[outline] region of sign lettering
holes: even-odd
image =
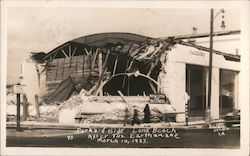
[[[163,94],[150,94],[149,98],[150,96],[149,103],[154,104],[165,104],[167,100],[166,101],[166,96]]]
[[[198,51],[190,50],[190,54],[193,55],[204,57],[205,57],[205,53],[200,51]]]

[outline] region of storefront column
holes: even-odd
[[[173,62],[168,62],[166,69],[167,70],[165,82],[161,84],[165,92],[171,103],[176,110],[176,112],[180,113],[181,114],[177,114],[176,119],[177,122],[185,122],[185,106],[187,99],[187,97],[185,89],[186,83],[185,85],[186,79],[185,81],[186,75],[185,77],[186,69],[185,63]]]
[[[240,71],[239,73],[235,75],[235,81],[234,79],[235,86],[234,84],[235,88],[234,93],[235,94],[234,101],[234,109],[236,110],[240,110],[239,101],[239,91],[240,93],[239,86],[239,82],[240,76],[239,78],[240,74]]]
[[[210,111],[211,119],[219,119],[219,106],[220,90],[220,72],[219,68],[217,68],[213,67],[212,72],[212,85],[211,90],[212,88],[211,95],[211,107]]]

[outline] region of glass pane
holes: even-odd
[[[221,70],[220,73],[220,116],[226,115],[227,113],[232,112],[233,112],[235,103],[235,84],[235,80],[237,72],[233,71],[225,70]]]
[[[205,110],[206,92],[206,74],[205,70],[206,71],[204,67],[192,65],[188,65],[187,67],[186,84],[187,93],[188,93],[190,97],[189,104],[189,116],[192,117],[203,117],[204,115]]]

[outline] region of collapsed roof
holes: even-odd
[[[82,87],[87,90],[88,90],[89,94],[93,94],[97,95],[107,82],[112,78],[114,80],[111,84],[112,88],[106,87],[106,91],[110,94],[114,94],[113,89],[125,89],[121,91],[127,95],[134,94],[136,95],[143,91],[156,93],[156,88],[158,85],[156,81],[161,69],[161,60],[160,59],[162,54],[168,55],[167,54],[175,44],[180,44],[196,48],[200,50],[209,51],[209,49],[192,43],[181,41],[183,40],[172,37],[162,39],[152,38],[135,34],[127,33],[118,33],[106,33],[96,34],[78,38],[67,42],[47,53],[37,53],[32,55],[33,59],[37,60],[37,63],[46,62],[45,68],[52,66],[51,61],[56,59],[69,58],[70,64],[69,68],[71,68],[71,61],[72,57],[80,56],[84,55],[89,56],[90,68],[89,66],[90,73],[86,77],[83,72],[82,76],[85,80],[81,81],[86,87],[88,82],[88,88]],[[214,53],[221,55],[230,60],[239,61],[241,57],[214,50]],[[62,77],[59,87],[69,83],[62,82],[69,79]],[[98,62],[98,54],[102,54],[101,62]],[[131,88],[141,84],[140,88]],[[133,78],[139,76],[143,77],[143,79]],[[130,81],[124,77],[132,77]],[[94,82],[89,82],[90,78]],[[65,68],[63,64],[61,68]],[[91,68],[95,68],[95,70],[91,70]],[[71,73],[69,70],[69,78]],[[58,94],[50,94],[54,96]],[[128,84],[128,87],[123,88]],[[77,72],[73,73],[77,75]],[[144,80],[146,78],[148,82]]]
[[[151,38],[139,35],[127,33],[103,33],[99,34],[96,34],[82,37],[69,41],[47,53],[44,59],[48,59],[54,54],[58,52],[60,52],[52,58],[60,58],[69,56],[69,51],[67,51],[67,47],[70,45],[75,45],[79,47],[79,48],[75,50],[74,55],[75,56],[86,54],[88,54],[89,50],[96,50],[97,48],[101,48],[105,47],[110,48],[116,46],[122,45],[137,44],[141,44],[153,38]],[[60,53],[62,50],[66,52],[64,53]],[[86,49],[83,52],[82,49]],[[67,56],[65,56],[66,53]]]
[[[53,66],[58,66],[58,62],[53,64],[53,60],[57,60],[65,58],[69,61],[69,66],[70,70],[76,70],[73,74],[69,71],[67,76],[76,76],[79,70],[74,67],[72,67],[75,61],[71,61],[73,57],[85,55],[88,59],[82,62],[84,70],[80,76],[78,76],[77,84],[82,84],[82,88],[88,90],[88,94],[98,95],[103,88],[108,95],[117,95],[118,89],[126,95],[143,95],[157,92],[156,86],[160,86],[157,83],[157,78],[159,74],[161,66],[160,56],[165,52],[170,50],[171,47],[176,43],[171,40],[164,41],[129,33],[102,33],[79,38],[69,41],[47,53],[43,58],[43,61],[46,62],[45,69],[47,66],[47,72],[55,67]],[[50,94],[53,98],[47,97],[52,100],[55,99],[55,96],[61,99],[58,90],[54,90],[54,93]],[[64,83],[66,77],[62,76],[59,87],[69,83]],[[38,58],[39,59],[43,56],[40,52],[36,55],[32,55],[34,59]],[[59,63],[60,68],[66,68],[64,60],[63,62]],[[50,74],[54,74],[56,72],[50,72]],[[78,78],[82,78],[81,82]],[[89,62],[87,65],[84,63]],[[101,59],[99,56],[101,53]],[[75,65],[79,67],[80,65]],[[105,84],[109,83],[109,85]]]
[[[193,38],[190,36],[183,36],[159,38],[153,38],[136,34],[128,33],[115,32],[113,33],[102,33],[90,35],[74,39],[63,44],[57,47],[46,54],[41,52],[37,53],[32,53],[33,55],[32,57],[40,62],[46,60],[52,59],[69,57],[71,55],[77,56],[80,55],[88,54],[89,50],[92,51],[96,50],[97,48],[101,48],[105,47],[115,50],[111,52],[121,52],[126,53],[130,52],[134,48],[143,48],[138,45],[146,46],[144,45],[149,44],[154,45],[158,43],[156,42],[163,41],[167,42],[173,45],[177,43],[184,45],[193,47],[205,51],[209,51],[209,49],[205,47],[199,46],[193,43],[184,42],[183,39]],[[225,56],[230,59],[234,60],[239,61],[240,57],[239,55],[234,55],[228,54],[224,52],[213,50],[214,53]],[[240,33],[240,31],[228,31],[230,32],[215,33],[216,36],[227,35],[231,34]],[[192,37],[208,37],[207,33],[202,35],[197,35]],[[79,47],[70,52],[69,46],[74,46]],[[122,48],[118,46],[125,46]],[[133,45],[137,45],[137,46],[133,47]],[[121,49],[114,49],[119,48]]]

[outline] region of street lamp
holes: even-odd
[[[209,64],[208,81],[208,102],[206,104],[205,121],[206,127],[207,127],[210,121],[210,114],[211,98],[211,92],[212,76],[212,72],[213,50],[213,35],[214,19],[221,13],[223,14],[222,17],[223,20],[222,21],[221,28],[224,29],[225,29],[226,25],[225,27],[224,14],[225,12],[224,9],[221,9],[214,17],[214,9],[211,9],[210,14],[210,36],[209,34],[210,39],[209,56]]]

